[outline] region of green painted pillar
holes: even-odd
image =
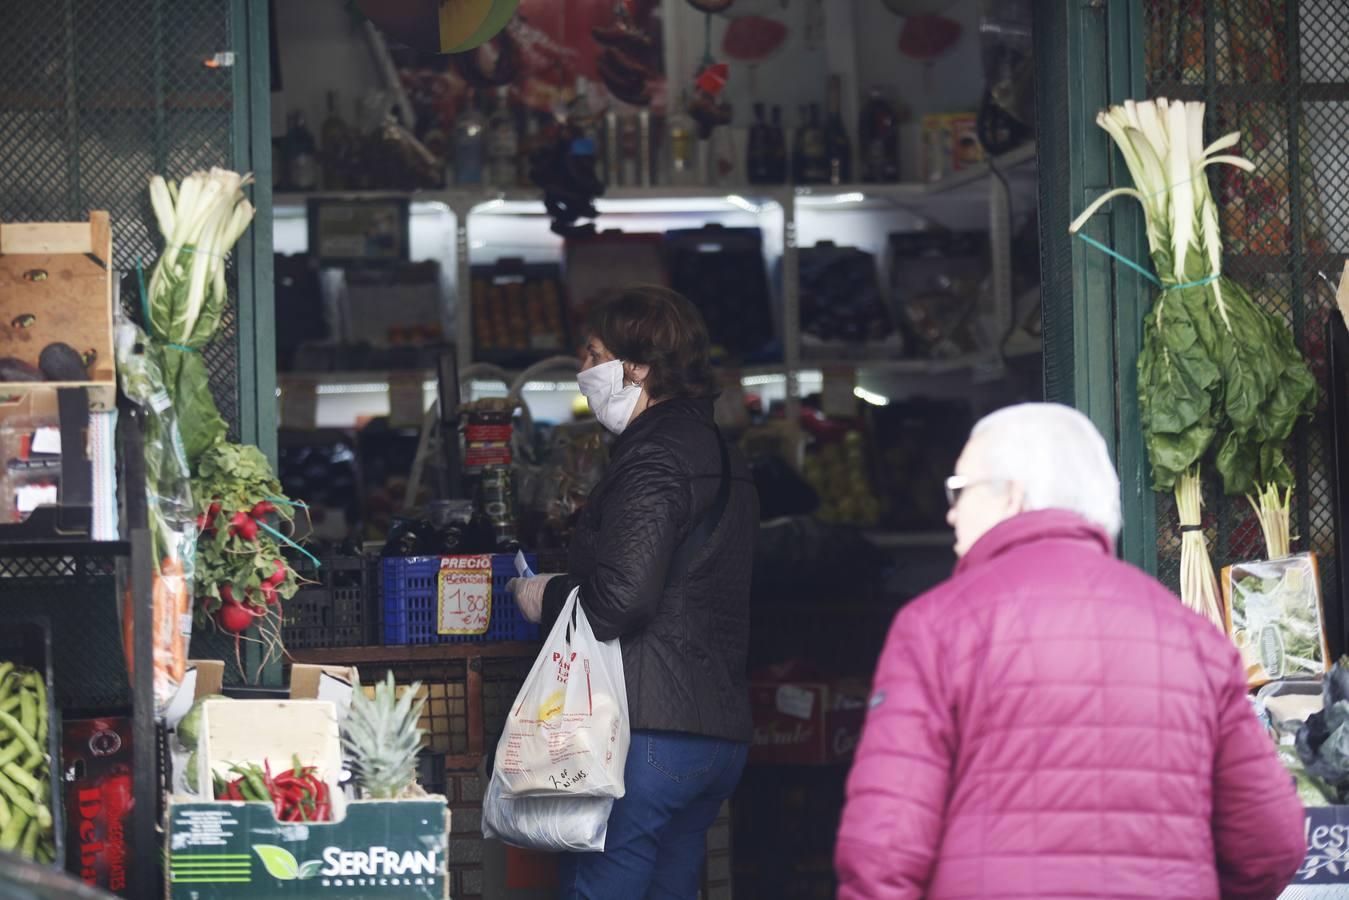
[[[1123,558],[1153,573],[1156,567],[1155,495],[1151,491],[1138,415],[1135,366],[1141,334],[1141,318],[1151,301],[1148,285],[1127,267],[1116,266],[1108,256],[1069,236],[1066,228],[1079,211],[1116,184],[1129,182],[1127,172],[1104,131],[1094,124],[1098,111],[1112,103],[1144,97],[1142,9],[1137,0],[1035,0],[1042,282],[1047,399],[1076,406],[1092,419],[1112,447],[1121,478],[1124,524],[1119,546]],[[1142,215],[1136,206],[1119,201],[1096,215],[1085,231],[1129,258],[1147,261]]]

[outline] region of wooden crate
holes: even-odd
[[[6,407],[29,405],[29,395],[64,386],[85,386],[89,391],[91,410],[106,410],[114,407],[116,388],[113,345],[112,242],[108,212],[93,211],[88,222],[62,223],[0,223],[0,357],[11,357],[36,367],[43,348],[54,342],[64,342],[89,359],[87,380],[75,382],[0,382],[0,415],[6,415]]]

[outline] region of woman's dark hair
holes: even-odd
[[[650,366],[650,374],[644,385],[653,400],[680,397],[710,397],[716,394],[716,381],[710,363],[710,339],[702,316],[690,301],[675,291],[659,286],[637,285],[620,290],[592,310],[587,321],[590,334],[598,338],[614,356],[626,362]]]

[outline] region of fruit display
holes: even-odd
[[[51,805],[53,801],[51,759],[47,749],[49,720],[47,688],[44,676],[37,671],[8,662],[0,662],[0,731],[4,736],[0,749],[0,850],[18,854],[28,859],[49,863],[56,859],[54,824]]]
[[[518,260],[500,260],[491,266],[473,266],[471,272],[474,340],[478,360],[511,365],[521,364],[564,351],[567,345],[567,334],[563,322],[563,291],[559,266],[548,264],[524,264]]]
[[[874,527],[880,523],[882,507],[871,476],[866,439],[860,428],[849,426],[840,438],[828,440],[818,439],[808,452],[803,467],[803,475],[819,496],[820,504],[816,514],[824,523],[847,524],[863,527]]]
[[[350,709],[342,725],[342,745],[355,780],[364,797],[371,799],[396,799],[409,793],[416,785],[417,757],[422,746],[424,731],[419,725],[426,702],[425,696],[420,696],[421,682],[416,682],[400,691],[390,671],[383,682],[353,692]]]

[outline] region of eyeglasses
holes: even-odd
[[[968,476],[954,475],[947,478],[945,482],[945,490],[946,498],[950,507],[954,507],[959,501],[962,494],[966,489],[982,484],[1007,484],[1007,479],[990,478],[986,479],[973,479]]]

